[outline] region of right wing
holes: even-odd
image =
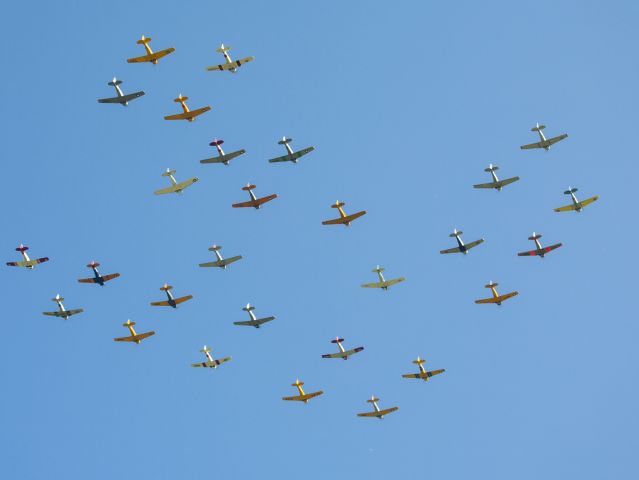
[[[572,205],[568,205],[557,208],[554,209],[555,212],[559,212],[572,211],[576,210],[578,206],[574,204],[570,204]]]
[[[469,250],[484,242],[484,239],[480,239],[469,243],[465,245],[467,251],[468,250]]]
[[[276,198],[277,198],[277,194],[273,194],[268,196],[260,198],[255,201],[255,204],[259,206]]]
[[[382,288],[384,285],[380,282],[375,282],[377,283],[372,283],[362,284],[361,287],[364,288]]]
[[[545,143],[548,145],[546,146],[550,146],[568,137],[568,135],[566,134],[561,134],[561,135],[547,139]]]
[[[118,273],[113,273],[115,274],[111,274],[102,276],[102,281],[105,282],[106,282],[119,277],[121,275]]]
[[[254,201],[252,200],[244,202],[233,204],[232,205],[233,208],[238,208],[255,207],[256,205]]]
[[[346,224],[346,220],[344,218],[340,217],[340,218],[324,221],[322,221],[322,224],[325,225]]]
[[[598,200],[599,196],[594,196],[592,197],[587,199],[580,202],[581,206],[584,207]]]
[[[496,300],[500,302],[502,302],[519,294],[517,293],[519,292],[515,291],[502,295],[501,295],[494,300]]]
[[[193,298],[193,296],[191,295],[187,295],[187,296],[176,298],[175,297],[174,302],[178,305]]]
[[[293,153],[271,159],[268,161],[271,163],[290,161],[294,161],[307,154],[313,151],[315,147],[308,147]]]
[[[78,282],[83,283],[97,283],[97,279],[94,277],[90,278],[88,278],[78,279]]]
[[[498,186],[503,187],[510,184],[515,182],[519,180],[521,178],[517,176],[511,178],[500,180],[501,181],[497,182]]]
[[[536,143],[528,144],[520,146],[520,149],[535,149],[544,148],[544,144],[541,142],[534,142]]]
[[[499,183],[493,182],[490,183],[486,183],[473,185],[474,188],[481,188],[485,189],[492,188],[497,188]]]
[[[456,248],[452,248],[440,251],[440,254],[461,253],[461,249],[458,247],[454,247]]]
[[[520,256],[536,256],[540,255],[541,252],[539,250],[535,249],[530,251],[520,252],[516,255]]]
[[[384,286],[388,287],[402,282],[406,280],[405,279],[404,277],[399,277],[399,278],[387,280],[384,282]]]
[[[156,302],[151,302],[150,305],[153,306],[170,306],[169,302],[167,301],[158,301]]]

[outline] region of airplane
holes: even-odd
[[[227,46],[222,43],[220,47],[216,49],[216,52],[223,54],[225,59],[225,63],[219,65],[206,67],[206,71],[213,71],[217,70],[222,71],[229,71],[232,73],[236,73],[238,68],[244,64],[253,61],[255,57],[252,56],[246,57],[236,61],[233,61],[230,56],[227,52],[232,48]]]
[[[389,287],[398,283],[405,281],[405,277],[401,277],[389,280],[385,280],[382,272],[386,270],[378,265],[375,269],[372,270],[373,273],[377,273],[379,281],[374,283],[361,284],[361,288],[380,288],[387,291]]]
[[[381,410],[378,405],[379,398],[377,398],[373,395],[371,399],[367,400],[368,403],[372,403],[374,410],[370,412],[358,413],[357,416],[364,417],[376,417],[382,419],[386,415],[396,411],[400,408],[398,407],[393,407]]]
[[[78,309],[66,310],[63,304],[64,298],[58,294],[51,300],[57,303],[58,311],[48,312],[43,312],[42,311],[43,315],[59,317],[64,318],[66,321],[70,316],[81,313],[85,310],[81,308]]]
[[[217,257],[217,261],[212,262],[200,263],[199,266],[202,267],[218,267],[226,270],[226,266],[243,258],[241,255],[236,256],[225,259],[222,256],[219,251],[220,251],[222,247],[215,244],[207,250],[213,251]]]
[[[250,321],[244,321],[234,322],[234,325],[245,326],[252,326],[259,329],[261,325],[267,322],[274,320],[277,317],[271,316],[258,319],[252,311],[256,308],[250,305],[250,303],[241,309],[249,313]]]
[[[129,320],[121,326],[127,327],[129,329],[130,335],[125,337],[120,337],[112,339],[117,342],[133,342],[137,344],[140,344],[142,340],[151,336],[156,333],[153,331],[146,332],[139,334],[136,333],[133,327],[136,323]]]
[[[98,268],[101,264],[95,261],[91,261],[90,263],[85,266],[92,269],[95,277],[89,278],[78,279],[78,282],[83,283],[93,283],[98,284],[103,287],[106,282],[119,277],[120,275],[119,273],[115,273],[106,275],[100,275]]]
[[[599,199],[598,195],[594,196],[582,201],[578,201],[574,193],[579,189],[569,187],[569,189],[563,193],[571,196],[572,201],[571,205],[564,206],[554,209],[555,212],[572,211],[581,212],[583,208]]]
[[[164,117],[165,120],[186,120],[190,122],[194,121],[196,117],[206,112],[211,110],[211,106],[207,106],[194,110],[189,110],[185,102],[188,100],[188,96],[183,96],[180,93],[178,97],[174,99],[174,102],[180,103],[184,113],[169,115]]]
[[[484,242],[484,239],[480,239],[466,244],[461,240],[462,231],[457,231],[455,228],[451,234],[449,234],[449,237],[454,237],[458,243],[458,247],[450,248],[452,249],[441,250],[440,253],[441,254],[460,253],[467,254],[469,250]]]
[[[226,154],[220,146],[225,142],[222,140],[215,139],[208,145],[217,147],[218,155],[217,157],[208,158],[200,161],[200,163],[204,164],[215,163],[222,163],[228,166],[230,161],[235,158],[245,153],[247,151],[243,149]]]
[[[165,291],[167,296],[167,300],[163,301],[151,302],[150,305],[153,306],[169,306],[175,309],[180,304],[189,300],[193,298],[192,294],[177,298],[174,298],[171,292],[171,290],[173,287],[165,283],[159,290]]]
[[[490,280],[489,284],[485,285],[485,288],[490,288],[493,295],[493,297],[484,299],[476,300],[475,301],[476,304],[484,304],[495,303],[500,306],[502,302],[515,296],[519,293],[516,291],[501,295],[498,295],[496,288],[498,285],[498,283],[494,283]]]
[[[367,213],[366,211],[360,211],[350,215],[346,215],[342,207],[346,204],[338,200],[335,204],[331,205],[331,208],[337,208],[340,214],[340,218],[328,220],[322,222],[323,225],[330,225],[341,224],[349,226],[351,222]]]
[[[330,354],[323,354],[321,358],[341,358],[344,360],[348,360],[349,356],[353,355],[364,350],[363,346],[348,350],[345,350],[341,343],[345,340],[342,338],[337,337],[330,342],[336,344],[339,348],[339,352]]]
[[[298,389],[299,395],[286,397],[282,397],[282,400],[289,401],[301,401],[307,404],[309,400],[315,397],[322,395],[324,392],[321,390],[306,394],[302,388],[302,384],[303,386],[305,382],[301,382],[297,379],[295,383],[290,385]]]
[[[490,173],[493,179],[493,182],[473,185],[474,188],[481,189],[491,188],[500,191],[503,187],[507,185],[516,182],[521,178],[517,176],[506,179],[500,180],[494,172],[500,168],[491,164],[484,171]]]
[[[36,259],[31,260],[26,252],[30,248],[21,244],[15,250],[21,253],[24,261],[14,262],[6,262],[6,266],[12,266],[23,267],[31,270],[37,265],[49,261],[49,257],[44,257]]]
[[[145,95],[145,91],[140,91],[125,95],[123,93],[119,85],[123,83],[122,81],[117,79],[115,77],[107,84],[114,87],[116,91],[117,96],[115,97],[99,99],[97,101],[100,103],[117,103],[123,106],[127,106],[129,101],[133,100],[142,96]]]
[[[542,237],[542,235],[537,233],[533,232],[532,236],[528,237],[528,239],[534,241],[536,248],[533,250],[518,253],[517,256],[539,256],[540,258],[544,258],[545,254],[562,246],[562,243],[555,244],[547,247],[542,247],[538,239]]]
[[[192,363],[190,367],[198,367],[211,368],[216,369],[218,365],[220,365],[231,360],[231,357],[226,357],[219,359],[213,359],[210,353],[212,350],[205,345],[200,351],[200,352],[204,353],[207,359],[206,361],[197,363]]]
[[[176,193],[180,194],[185,189],[200,180],[196,177],[194,177],[179,183],[178,184],[173,175],[176,173],[176,170],[167,168],[165,172],[161,174],[161,176],[168,177],[172,185],[169,187],[157,190],[153,193],[156,195],[161,195],[171,193]]]
[[[248,184],[241,189],[248,192],[251,199],[250,201],[237,203],[232,205],[233,208],[239,208],[252,207],[256,209],[259,209],[261,205],[274,199],[277,198],[277,194],[273,194],[260,198],[256,198],[255,194],[252,191],[256,186],[252,184]]]
[[[298,159],[314,150],[313,146],[305,148],[295,152],[292,149],[289,144],[293,140],[290,138],[282,137],[282,140],[278,141],[278,145],[283,145],[286,149],[287,153],[286,155],[274,158],[267,160],[271,163],[284,162],[289,161],[294,163],[298,163]]]
[[[154,53],[148,44],[152,39],[143,35],[136,43],[143,45],[146,51],[146,55],[127,59],[127,63],[142,63],[149,62],[153,64],[157,64],[159,59],[175,51],[175,48],[170,48],[159,51]]]
[[[537,122],[536,126],[531,128],[531,131],[538,133],[540,141],[535,143],[523,145],[519,148],[524,149],[537,149],[542,148],[548,151],[551,146],[556,143],[568,137],[568,134],[562,134],[558,136],[547,139],[543,133],[543,130],[547,127],[544,125],[540,125]]]
[[[417,364],[419,368],[419,373],[409,374],[403,374],[402,377],[405,378],[417,378],[426,381],[431,377],[445,372],[445,369],[441,369],[430,371],[426,371],[423,365],[426,362],[418,356],[417,359],[412,361],[412,363]]]

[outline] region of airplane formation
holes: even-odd
[[[268,163],[298,163],[301,158],[316,150],[313,145],[295,151],[291,146],[292,139],[285,136],[276,143],[283,146],[286,153],[281,156],[269,159]],[[206,71],[226,71],[236,74],[239,68],[255,60],[251,55],[234,61],[229,54],[230,47],[222,45],[215,50],[224,57],[224,63],[207,67]],[[175,52],[173,47],[155,52],[150,47],[151,38],[143,36],[136,43],[145,47],[145,55],[127,59],[127,63],[150,63],[157,66],[159,60]],[[114,87],[116,96],[98,99],[98,103],[108,103],[126,106],[132,101],[145,95],[144,90],[125,94],[120,87],[122,81],[114,77],[107,85]],[[223,140],[216,138],[208,144],[216,149],[218,155],[198,161],[202,164],[220,163],[228,167],[231,161],[247,152],[243,148],[227,153],[222,148]],[[201,115],[211,110],[209,105],[192,110],[186,105],[187,97],[181,94],[173,101],[180,104],[183,112],[165,116],[164,120],[184,120],[192,122]],[[154,191],[154,195],[179,194],[199,180],[195,176],[179,183],[174,176],[176,170],[168,168],[161,175],[168,178],[171,186]],[[568,137],[565,133],[547,139],[543,132],[546,127],[538,123],[530,130],[538,134],[540,141],[520,146],[522,150],[542,149],[547,151],[554,145]],[[367,213],[365,209],[348,215],[344,210],[345,203],[338,200],[330,206],[338,210],[339,217],[322,221],[322,225],[349,225]],[[491,164],[483,170],[491,175],[492,181],[473,185],[475,189],[492,189],[500,191],[506,186],[519,181],[520,177],[516,176],[500,180],[495,173],[499,167]],[[279,197],[275,193],[258,198],[253,191],[257,186],[249,183],[241,189],[247,192],[250,200],[232,204],[232,208],[257,208]],[[460,253],[467,255],[470,250],[484,243],[483,237],[465,244],[461,238],[463,233],[455,228],[449,237],[454,238],[457,246],[442,250],[440,254]],[[242,254],[225,258],[220,254],[221,246],[214,244],[209,249],[215,256],[216,260],[197,264],[203,268],[214,267],[224,270],[230,265],[242,259]],[[372,272],[377,275],[377,282],[361,284],[361,288],[372,288],[388,291],[390,287],[406,281],[404,277],[386,279],[382,273],[386,270],[378,265]],[[165,294],[167,299],[150,302],[150,306],[167,306],[175,309],[183,303],[193,299],[193,295],[174,297],[171,286],[166,283],[160,288]],[[321,358],[346,360],[364,350],[363,345],[347,350],[343,347],[344,338],[337,337],[330,342],[336,345],[337,352],[322,354]],[[87,266],[93,273],[93,277],[77,279],[81,283],[91,283],[103,286],[108,282],[121,276],[119,272],[103,275],[98,270],[100,263],[92,260]],[[575,195],[577,188],[569,188],[563,193],[570,196],[572,204],[555,208],[555,212],[573,211],[579,212],[600,198],[596,195],[580,202]],[[534,249],[517,253],[518,256],[537,256],[541,258],[562,246],[560,242],[543,248],[540,242],[541,234],[533,233],[528,239],[534,242]],[[498,284],[491,281],[484,287],[490,289],[492,296],[476,300],[475,304],[495,304],[499,306],[504,302],[518,295],[518,290],[499,295],[496,289]],[[36,266],[49,261],[48,256],[31,260],[27,253],[28,247],[21,244],[15,249],[22,256],[22,260],[6,262],[8,266],[22,267],[31,270]],[[255,307],[249,303],[241,309],[248,313],[248,320],[232,322],[237,326],[249,326],[258,329],[277,318],[272,316],[258,318],[254,313]],[[122,326],[128,329],[129,335],[113,338],[115,342],[139,343],[155,334],[155,330],[137,333],[131,320],[127,320]],[[205,345],[200,351],[204,356],[204,361],[191,363],[191,367],[214,369],[231,360],[230,356],[214,359],[210,348]],[[68,320],[71,316],[83,313],[84,308],[66,309],[63,303],[64,299],[58,294],[52,299],[58,310],[42,312],[45,316],[52,316]],[[425,360],[418,356],[413,362],[419,368],[416,373],[402,374],[402,378],[429,380],[434,376],[444,373],[446,369],[428,370],[424,367]],[[297,395],[281,397],[285,401],[295,401],[307,404],[312,399],[324,394],[323,390],[306,393],[302,387],[304,383],[298,379],[291,385],[298,390]],[[398,410],[397,406],[381,409],[378,404],[379,399],[373,395],[367,402],[372,405],[372,410],[355,414],[360,417],[381,418]]]

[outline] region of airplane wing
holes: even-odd
[[[361,287],[364,288],[381,288],[385,285],[384,284],[380,282],[375,282],[377,283],[372,283],[362,284]]]
[[[245,153],[247,151],[243,149],[237,151],[225,154],[221,156],[209,158],[208,159],[200,160],[200,163],[204,164],[217,163],[226,163],[239,156]]]
[[[521,178],[517,176],[511,178],[500,180],[501,181],[497,182],[498,186],[503,187],[510,184],[515,182],[519,180]]]
[[[401,277],[399,278],[387,280],[384,282],[384,286],[388,287],[402,282],[406,280],[405,279],[404,277]]]
[[[223,358],[214,360],[214,362],[218,365],[220,365],[227,362],[231,360],[232,357],[225,357]]]
[[[145,95],[145,92],[142,91],[124,95],[121,97],[114,97],[110,98],[98,99],[98,103],[116,103],[123,104],[134,99]]]
[[[208,367],[207,363],[205,362],[201,362],[199,363],[193,363],[192,362],[191,367]]]
[[[454,247],[456,248],[452,248],[440,251],[440,254],[461,253],[461,249],[458,247]]]
[[[111,274],[102,276],[103,283],[104,282],[106,282],[116,278],[120,277],[120,274],[118,273],[113,273],[115,274]]]
[[[481,239],[468,243],[465,245],[467,251],[479,245],[484,242],[484,239]]]
[[[241,259],[242,259],[242,256],[233,256],[235,257],[230,257],[222,260],[220,261],[208,262],[199,264],[200,267],[224,267]]]
[[[316,391],[318,392],[314,392],[302,395],[292,396],[286,397],[282,397],[283,400],[290,401],[307,401],[313,398],[323,394],[323,391]]]
[[[267,160],[271,163],[283,162],[288,161],[294,161],[307,154],[313,151],[315,147],[308,147],[293,153]]]
[[[488,304],[500,302],[500,297],[495,298],[493,297],[489,298],[488,298],[477,300],[475,300],[475,303],[478,304]]]
[[[335,219],[324,221],[322,223],[323,225],[344,224],[349,223],[358,218],[366,214],[366,211],[361,211],[356,213]]]
[[[78,314],[83,312],[85,310],[81,309],[73,309],[71,310],[67,310],[66,312],[66,316],[70,316]]]
[[[142,333],[134,336],[120,337],[112,339],[117,342],[137,342],[149,337],[155,334],[154,330],[149,332]]]
[[[212,109],[208,106],[202,108],[183,113],[166,116],[163,118],[166,120],[187,120],[192,119]]]
[[[544,148],[544,146],[545,144],[541,142],[534,142],[536,143],[528,144],[520,146],[520,149],[535,149]]]
[[[540,255],[541,251],[536,249],[534,250],[522,252],[517,253],[518,256],[536,256]]]
[[[265,197],[259,198],[254,202],[257,206],[259,206],[276,198],[277,198],[277,194],[273,194]]]
[[[561,135],[547,139],[545,143],[548,145],[546,146],[550,146],[568,137],[568,135],[567,134],[563,134]]]
[[[49,260],[48,256],[42,258],[29,260],[29,261],[7,262],[7,266],[28,267],[32,267],[38,264],[43,263]]]
[[[185,296],[177,298],[174,299],[174,302],[178,305],[193,298],[193,296],[192,295],[188,295],[186,296]]]
[[[388,414],[398,410],[400,408],[398,407],[392,407],[390,408],[378,411],[374,411],[362,413],[358,413],[357,416],[364,417],[381,417]]]
[[[251,57],[246,57],[238,60],[219,65],[206,67],[206,71],[215,71],[217,70],[224,71],[238,68],[239,67],[244,64],[254,60],[254,56],[249,56]]]
[[[345,219],[340,217],[340,218],[324,221],[322,221],[322,224],[325,225],[346,224],[346,220]]]
[[[347,356],[346,352],[342,353],[343,352],[338,352],[336,353],[328,354],[324,354],[323,353],[322,358],[344,358]]]
[[[153,306],[171,306],[168,301],[159,301],[155,302],[151,302],[150,305]]]
[[[519,294],[517,293],[519,292],[516,291],[501,295],[494,300],[496,300],[500,302],[502,302],[515,296]]]
[[[492,183],[487,183],[477,184],[473,185],[473,188],[479,188],[484,189],[493,188],[497,188],[498,186],[498,184],[494,182],[490,182]]]
[[[554,211],[557,212],[572,211],[577,209],[578,207],[578,205],[572,204],[564,206],[557,208],[555,208]]]
[[[232,205],[233,208],[238,208],[255,207],[256,203],[252,200],[244,202],[233,204]]]
[[[171,53],[175,51],[175,48],[170,48],[155,52],[152,54],[148,54],[143,56],[127,59],[127,63],[140,63],[156,61]]]
[[[249,326],[258,327],[263,324],[273,320],[275,319],[274,315],[269,317],[262,318],[254,321],[253,320],[245,321],[234,322],[234,325],[245,326]]]
[[[598,200],[599,198],[599,196],[594,196],[592,197],[587,199],[580,202],[581,206],[584,207]]]

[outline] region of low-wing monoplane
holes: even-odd
[[[97,101],[100,103],[113,103],[120,104],[123,106],[127,106],[129,101],[140,97],[146,94],[144,91],[140,91],[124,95],[119,85],[123,83],[122,80],[115,79],[115,77],[107,84],[114,87],[116,91],[117,96],[115,97],[99,99]]]
[[[256,185],[248,184],[241,189],[249,193],[251,200],[243,202],[232,204],[232,208],[241,208],[252,207],[256,209],[259,209],[261,205],[270,201],[277,198],[277,194],[272,194],[264,197],[258,198],[255,195],[252,190],[256,188]]]
[[[234,325],[245,326],[251,326],[259,329],[262,324],[269,322],[275,319],[275,316],[271,316],[257,319],[253,311],[256,308],[249,303],[241,309],[249,313],[250,320],[246,321],[242,321],[234,322]]]
[[[330,208],[337,208],[340,214],[339,218],[328,220],[322,222],[323,225],[341,225],[350,226],[351,222],[367,213],[365,210],[361,211],[348,215],[347,216],[342,207],[346,204],[337,200],[334,205],[333,203]]]
[[[100,275],[98,268],[100,265],[100,263],[93,260],[89,264],[85,265],[93,271],[94,277],[78,279],[78,283],[93,283],[101,285],[99,286],[104,286],[105,282],[106,282],[119,277],[121,273],[116,273],[105,275]]]
[[[529,240],[534,241],[536,249],[532,250],[521,252],[516,255],[521,256],[538,256],[541,258],[543,258],[547,252],[548,253],[562,246],[562,243],[558,243],[547,247],[542,247],[542,246],[539,240],[542,236],[541,234],[537,234],[533,232],[532,236],[528,237]]]
[[[153,331],[145,332],[137,334],[133,327],[136,323],[129,320],[121,326],[127,327],[129,329],[130,335],[125,337],[118,337],[113,339],[114,341],[119,342],[132,342],[138,344],[140,344],[142,340],[151,336],[156,333]]]
[[[417,359],[412,361],[412,363],[417,364],[419,368],[419,373],[403,374],[402,377],[405,378],[414,378],[421,379],[427,381],[431,377],[445,372],[445,369],[440,369],[431,371],[427,371],[424,367],[425,360],[418,356]]]
[[[510,292],[506,294],[500,295],[497,293],[496,288],[498,284],[491,281],[486,286],[485,284],[485,288],[489,288],[491,291],[493,296],[490,298],[475,300],[475,304],[494,304],[501,305],[502,302],[515,296],[519,293],[516,291]]]
[[[205,345],[200,351],[200,352],[205,354],[206,358],[205,362],[192,363],[190,367],[200,367],[216,369],[220,365],[231,360],[231,356],[218,359],[213,359],[210,353],[211,349]]]
[[[222,163],[227,166],[231,160],[245,153],[247,151],[243,149],[228,153],[224,152],[221,146],[224,142],[223,140],[219,139],[215,139],[208,145],[216,147],[218,152],[218,156],[200,160],[200,163],[204,164],[217,163]]]
[[[373,395],[371,399],[367,400],[368,403],[372,403],[373,407],[373,411],[361,413],[357,413],[357,416],[364,417],[375,417],[381,419],[386,415],[396,411],[400,408],[398,407],[391,407],[383,410],[379,408],[378,404],[379,398],[377,398]]]
[[[521,178],[517,176],[501,180],[500,180],[494,172],[500,168],[491,164],[483,171],[490,173],[493,179],[493,181],[489,183],[476,184],[472,187],[479,189],[486,189],[490,188],[499,191],[505,186],[512,183],[516,182]]]
[[[63,305],[64,298],[57,294],[52,300],[57,304],[58,310],[51,312],[43,312],[42,311],[43,315],[59,317],[60,318],[64,318],[66,321],[70,316],[81,313],[85,310],[81,308],[68,310]]]
[[[378,274],[378,282],[362,284],[361,287],[364,288],[380,288],[387,291],[389,287],[398,283],[405,281],[405,277],[399,277],[394,279],[386,280],[384,277],[383,272],[386,270],[378,265],[372,272]]]
[[[152,39],[143,35],[136,43],[144,46],[146,51],[146,55],[127,59],[127,63],[142,63],[149,62],[153,64],[157,64],[159,59],[175,51],[175,48],[170,48],[162,50],[154,53],[149,44]]]
[[[572,211],[581,212],[583,208],[599,199],[598,195],[588,198],[582,201],[578,201],[574,193],[579,189],[569,187],[569,189],[563,193],[571,196],[572,204],[553,209],[556,212]]]
[[[454,237],[458,243],[458,247],[442,250],[441,249],[440,254],[461,253],[467,254],[469,250],[484,242],[484,238],[466,244],[465,245],[460,236],[464,233],[461,231],[457,231],[455,228],[452,233],[448,237]]]
[[[290,385],[298,389],[299,394],[294,396],[282,397],[282,400],[289,401],[300,401],[306,403],[311,399],[318,396],[322,395],[324,392],[321,390],[314,392],[309,393],[305,393],[302,387],[304,384],[304,382],[300,382],[298,378],[295,383]]]
[[[540,125],[537,122],[536,126],[531,128],[531,131],[538,133],[540,140],[541,141],[530,144],[523,145],[519,148],[524,149],[538,149],[542,148],[548,151],[551,146],[556,143],[568,137],[568,134],[563,134],[547,139],[542,131],[547,127],[544,125]]]
[[[170,187],[165,188],[154,191],[154,195],[160,195],[172,193],[176,193],[180,194],[185,189],[200,180],[196,177],[194,177],[179,183],[176,180],[174,176],[177,170],[167,168],[165,172],[160,175],[164,177],[167,177],[171,183]]]
[[[151,302],[150,305],[153,306],[169,306],[176,309],[178,305],[189,300],[193,298],[192,294],[181,297],[175,298],[171,292],[173,287],[165,283],[160,289],[165,292],[167,296],[167,300],[161,301]]]
[[[231,48],[232,47],[226,46],[222,43],[220,47],[216,49],[216,52],[221,53],[225,59],[225,63],[214,66],[205,67],[207,71],[213,71],[217,70],[222,71],[229,71],[232,73],[236,73],[238,68],[244,64],[252,61],[256,58],[252,56],[247,57],[234,61],[233,61],[228,53]]]
[[[221,254],[220,251],[222,247],[215,244],[207,250],[213,251],[217,258],[217,261],[211,262],[200,263],[199,266],[202,267],[218,267],[224,269],[230,264],[239,260],[243,257],[240,255],[231,257],[224,259]]]
[[[211,106],[207,106],[193,110],[189,109],[185,102],[188,100],[188,96],[183,96],[180,93],[179,96],[173,100],[175,102],[180,104],[184,113],[169,115],[164,117],[165,120],[186,120],[190,122],[194,122],[195,118],[204,113],[211,110]]]
[[[23,258],[23,261],[13,262],[6,262],[6,265],[9,266],[23,267],[29,269],[33,269],[37,265],[49,261],[49,257],[44,257],[36,259],[31,260],[26,252],[30,248],[21,244],[14,250],[19,251]]]
[[[304,148],[298,151],[293,151],[289,144],[293,140],[290,138],[282,137],[282,140],[278,141],[278,145],[283,145],[286,149],[287,153],[286,155],[274,158],[267,160],[271,163],[285,162],[289,161],[294,163],[298,163],[299,158],[313,151],[314,147],[313,146]]]
[[[336,343],[339,349],[339,352],[328,354],[323,354],[321,358],[340,358],[347,361],[349,357],[365,349],[363,346],[357,347],[353,349],[345,350],[341,343],[345,340],[342,338],[337,337],[330,342],[334,344]]]

